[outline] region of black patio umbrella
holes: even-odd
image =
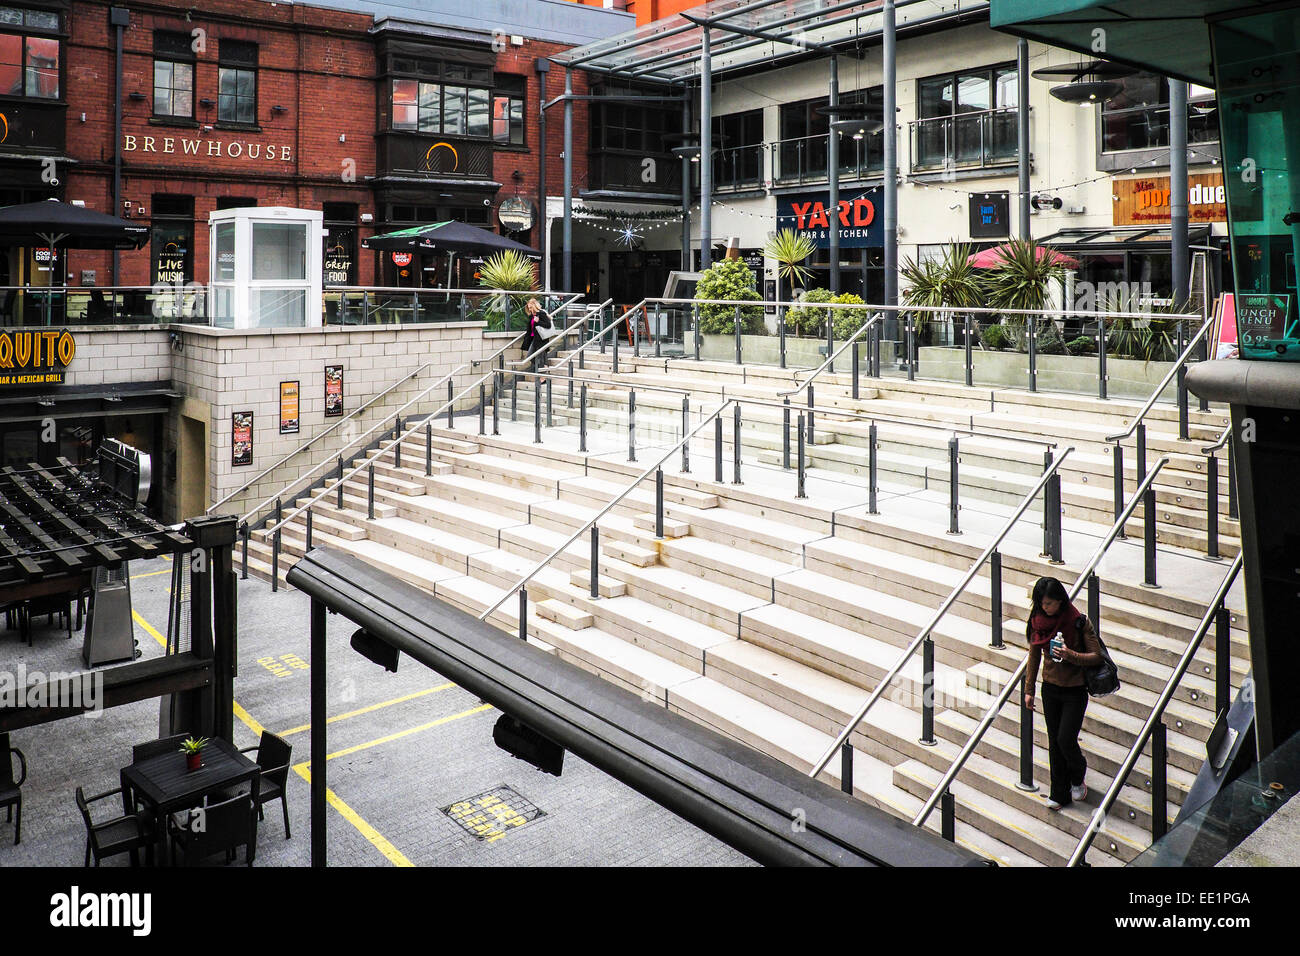
[[[0,247],[43,245],[53,250],[60,246],[65,249],[96,249],[131,250],[141,248],[149,238],[149,230],[147,226],[53,199],[0,208]],[[45,296],[46,324],[50,320],[51,296]]]
[[[488,254],[505,250],[513,250],[530,256],[540,256],[538,251],[519,242],[478,227],[457,221],[451,220],[401,230],[371,237],[363,241],[363,247],[383,251],[435,251],[471,255]]]

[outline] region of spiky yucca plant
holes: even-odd
[[[802,264],[816,251],[816,243],[810,236],[796,232],[791,229],[782,229],[765,243],[764,252],[766,256],[777,261],[779,275],[790,283],[791,298],[793,298],[793,290],[796,282],[802,283],[812,274],[812,270]]]
[[[189,755],[200,753],[209,741],[209,738],[203,737],[187,737],[180,745],[179,752]]]
[[[907,286],[902,293],[903,304],[935,308],[951,307],[958,310],[983,305],[984,297],[980,271],[968,261],[972,253],[971,246],[951,241],[942,258],[919,262],[912,258],[906,259],[899,270]],[[914,312],[913,317],[919,331],[929,321],[941,315],[931,312]]]
[[[525,255],[515,250],[503,250],[485,259],[479,270],[479,282],[482,287],[498,290],[529,292],[536,290],[538,283],[536,264]],[[489,298],[484,307],[490,330],[497,331],[508,328],[516,313],[521,313],[526,297],[508,295],[503,293]]]

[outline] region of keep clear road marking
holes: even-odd
[[[413,867],[412,863],[372,826],[356,813],[331,790],[326,787],[326,801],[333,807],[391,862],[397,866]],[[259,738],[265,728],[249,714],[235,701],[233,707],[234,715]],[[165,647],[166,643],[161,634],[133,609],[132,614],[133,620]],[[303,779],[310,783],[309,765],[305,763],[293,768]],[[485,705],[479,711],[491,705]]]

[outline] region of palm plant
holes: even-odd
[[[1184,320],[1167,315],[1178,311],[1173,304],[1153,306],[1150,310],[1151,316],[1147,318],[1114,317],[1107,321],[1107,313],[1136,311],[1136,306],[1122,296],[1108,296],[1098,302],[1099,321],[1107,323],[1108,352],[1118,357],[1141,359],[1147,364],[1153,361],[1171,361],[1177,357],[1177,342],[1178,324]]]
[[[482,287],[498,290],[529,292],[536,290],[538,282],[536,265],[530,258],[516,250],[504,250],[486,258],[479,271],[479,282]],[[491,331],[500,331],[509,327],[509,317],[519,309],[512,309],[512,300],[516,298],[503,292],[497,295],[491,296],[484,307]]]
[[[1014,310],[1040,310],[1047,304],[1051,282],[1062,279],[1066,271],[1059,259],[1050,249],[1030,240],[1016,239],[1002,245],[1001,262],[997,268],[988,271],[980,283],[989,306],[1006,311],[1002,319],[1016,340],[1018,348],[1023,345],[1026,317]]]
[[[764,248],[765,255],[779,262],[778,270],[780,277],[789,281],[792,299],[795,282],[804,282],[812,274],[811,269],[802,264],[816,251],[816,243],[810,236],[787,229],[782,229],[768,240]]]
[[[906,259],[899,270],[907,286],[902,293],[903,304],[935,308],[950,308],[957,309],[977,307],[982,304],[984,296],[980,271],[968,261],[973,251],[970,246],[953,241],[949,243],[942,259],[931,259],[921,262],[911,258]],[[919,330],[928,319],[937,317],[934,312],[918,312],[912,314]]]

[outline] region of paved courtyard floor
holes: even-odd
[[[407,657],[393,675],[363,659],[347,645],[355,625],[329,615],[329,760],[328,859],[331,866],[690,866],[753,865],[748,859],[569,753],[561,778],[542,773],[497,748],[490,737],[497,711]],[[284,736],[293,748],[288,797],[292,838],[286,840],[279,804],[269,804],[259,832],[255,866],[306,866],[309,862],[309,599],[297,590],[272,593],[268,584],[251,579],[240,582],[235,744],[254,747],[263,727]],[[13,732],[12,744],[25,752],[30,774],[24,788],[23,843],[13,847],[13,827],[0,819],[0,866],[79,866],[83,860],[86,833],[73,796],[79,784],[89,796],[116,788],[120,768],[130,762],[131,745],[158,737],[158,700],[111,709],[94,719],[76,718]],[[159,657],[168,617],[171,561],[160,559],[131,565],[136,637],[144,657]],[[80,670],[81,632],[72,637],[41,620],[32,650],[16,641],[16,632],[0,631],[2,666],[49,670]],[[109,816],[120,804],[113,798],[100,805]],[[103,865],[128,865],[125,855]]]

